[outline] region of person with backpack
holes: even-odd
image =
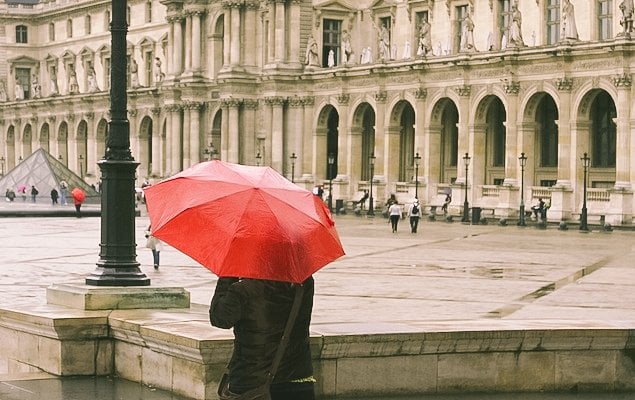
[[[35,204],[37,196],[39,193],[38,189],[33,185],[32,184],[30,192],[33,204],[34,202]]]
[[[421,211],[418,199],[415,198],[415,199],[409,211],[410,225],[411,229],[411,233],[417,233],[418,223],[421,215]]]

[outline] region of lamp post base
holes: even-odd
[[[520,226],[526,226],[525,217],[525,208],[524,204],[521,204],[519,208],[519,220],[517,225]]]
[[[463,208],[463,216],[461,221],[464,222],[468,223],[469,221],[469,206],[468,202],[465,202]]]
[[[587,209],[585,208],[583,208],[581,213],[579,230],[584,231],[588,231],[587,218]]]

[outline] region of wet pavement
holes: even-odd
[[[393,234],[386,219],[346,216],[334,217],[347,255],[317,273],[315,303],[312,325],[322,332],[371,334],[450,329],[478,330],[585,327],[635,327],[635,231],[602,232],[598,227],[587,234],[576,230],[560,231],[553,225],[544,230],[531,226],[466,225],[456,222],[422,220],[417,234],[409,233],[407,221],[401,220],[398,233]],[[46,304],[46,287],[54,283],[81,282],[97,267],[100,237],[100,218],[0,218],[0,305]],[[97,388],[98,394],[87,395],[82,399],[132,399],[157,400],[178,398],[134,383],[105,379],[36,381],[26,376],[7,375],[7,365],[0,356],[0,400],[27,400],[37,398],[72,400],[73,387]],[[144,246],[143,230],[148,226],[148,217],[144,213],[136,219],[137,259],[154,286],[180,286],[190,291],[192,303],[208,306],[217,277],[168,245],[161,253],[161,268],[156,272],[152,267],[152,254]],[[635,399],[634,394],[559,394],[461,395],[415,397],[432,400],[560,400],[577,399],[612,400]],[[13,386],[16,392],[6,392]]]

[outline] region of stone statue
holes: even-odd
[[[354,54],[352,48],[351,39],[351,35],[346,31],[348,30],[343,30],[342,37],[342,64],[352,63],[354,60]]]
[[[7,95],[5,82],[4,80],[0,80],[0,102],[6,102],[7,100]]]
[[[159,57],[155,57],[155,72],[154,70],[155,78],[155,82],[156,84],[160,84],[163,80],[165,76],[165,75],[162,71],[161,67],[162,63]]]
[[[69,94],[78,94],[79,92],[79,87],[76,74],[74,67],[70,66],[69,77],[69,81],[68,86]]]
[[[629,35],[633,30],[633,21],[635,9],[633,0],[624,0],[620,3],[619,7],[622,13],[622,19],[620,20],[620,24],[623,28],[623,32],[619,36],[627,35],[631,36]]]
[[[98,86],[97,80],[96,73],[92,65],[89,65],[87,76],[88,88],[87,92],[90,93],[99,92],[100,90]]]
[[[562,14],[561,23],[562,29],[561,40],[578,40],[578,34],[575,20],[574,7],[570,0],[564,0],[562,8]]]
[[[41,87],[35,74],[32,74],[31,85],[31,98],[33,99],[37,99],[41,98]]]
[[[406,41],[404,45],[404,47],[402,57],[403,60],[411,59],[412,57],[411,45],[409,41]]]
[[[56,69],[57,68],[53,67],[50,70],[49,79],[50,77],[50,84],[49,86],[50,96],[55,96],[59,94],[59,90],[57,80]]]
[[[475,27],[472,19],[470,10],[468,9],[467,14],[462,22],[461,27],[461,31],[460,52],[471,52],[476,51],[474,43],[474,37],[473,32]]]
[[[523,47],[525,46],[522,35],[522,17],[521,13],[518,9],[518,5],[516,1],[512,6],[511,17],[510,24],[508,28],[508,36],[507,40],[506,47]]]
[[[135,59],[133,58],[130,65],[131,86],[132,88],[136,88],[140,87],[138,75],[138,65]]]
[[[379,52],[379,58],[383,61],[390,60],[391,56],[390,38],[390,34],[386,26],[387,25],[382,25],[382,26],[379,32],[378,44]]]
[[[327,63],[328,67],[334,67],[335,65],[335,59],[334,52],[331,48],[328,53]]]
[[[15,100],[17,101],[24,100],[25,96],[23,88],[20,83],[21,82],[17,81],[15,87]]]
[[[422,18],[420,24],[418,37],[417,56],[424,57],[430,53],[432,49],[431,36],[431,26],[426,18]]]
[[[320,66],[318,54],[318,46],[316,41],[312,35],[310,35],[307,42],[306,52],[305,59],[305,65],[312,67],[318,67]]]
[[[369,64],[373,62],[372,51],[370,47],[365,47],[362,51],[360,63],[363,64]]]

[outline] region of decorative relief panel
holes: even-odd
[[[623,73],[622,74],[613,76],[612,78],[613,84],[614,84],[616,88],[630,88],[632,84],[632,81],[631,74]]]

